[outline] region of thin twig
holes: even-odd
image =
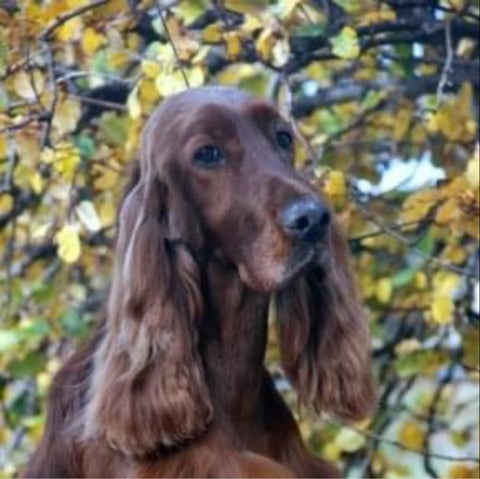
[[[177,65],[180,71],[184,81],[187,89],[191,89],[190,84],[184,69],[174,42],[170,32],[165,18],[163,12],[159,3],[156,3],[157,10],[161,20],[165,33],[170,44],[172,48],[174,55],[176,59]]]
[[[43,41],[44,47],[47,53],[48,65],[49,79],[51,88],[53,92],[53,97],[51,101],[50,106],[48,110],[49,114],[49,118],[46,123],[46,126],[43,133],[42,143],[42,148],[50,144],[50,135],[53,123],[54,116],[56,107],[58,102],[58,92],[57,85],[55,79],[54,64],[54,60],[52,51],[47,41]]]
[[[85,103],[100,106],[105,108],[118,110],[124,112],[122,111],[127,111],[127,106],[117,103],[111,102],[104,100],[97,99],[69,93],[68,97],[75,99],[83,103]]]
[[[437,104],[440,105],[444,98],[444,90],[447,85],[452,66],[454,55],[452,44],[451,22],[448,20],[445,24],[445,36],[446,58],[445,62],[438,85],[437,90]]]
[[[456,363],[454,362],[449,364],[446,374],[438,384],[437,386],[428,411],[427,430],[425,434],[423,443],[424,457],[424,466],[429,475],[434,478],[438,478],[438,475],[434,468],[431,460],[432,456],[430,450],[430,438],[434,431],[434,423],[437,413],[441,396],[444,389],[451,380]]]
[[[83,14],[89,11],[105,4],[109,1],[107,0],[95,0],[91,3],[83,6],[73,10],[59,16],[53,23],[40,33],[39,40],[48,40],[52,33],[59,27],[71,19],[75,17]]]
[[[43,121],[48,121],[50,115],[46,112],[41,113],[27,117],[17,123],[0,128],[0,134],[8,132],[19,130],[23,128],[29,124],[36,121],[42,122]]]
[[[475,278],[474,274],[470,273],[459,267],[449,262],[445,261],[440,258],[430,256],[418,248],[412,245],[410,241],[397,231],[387,225],[383,224],[375,217],[373,213],[364,206],[356,197],[356,195],[352,195],[358,210],[372,223],[387,234],[408,247],[417,254],[429,262],[465,277]]]
[[[420,450],[409,447],[400,442],[374,433],[370,431],[361,429],[350,424],[341,423],[342,426],[355,431],[364,436],[370,440],[388,444],[403,450],[421,455],[427,455],[425,451]],[[441,459],[446,461],[461,462],[471,462],[480,463],[480,457],[461,456],[457,456],[438,453],[430,452],[428,455],[432,458]],[[329,422],[338,424],[337,421],[330,420]]]

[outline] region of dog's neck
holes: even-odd
[[[241,282],[236,270],[216,262],[211,262],[206,268],[206,306],[200,338],[200,346],[204,360],[208,384],[210,388],[216,416],[231,423],[240,423],[248,421],[255,413],[264,379],[263,363],[265,355],[266,344],[269,296],[252,291]]]

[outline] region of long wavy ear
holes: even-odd
[[[370,343],[368,326],[356,294],[353,277],[348,260],[348,246],[337,224],[331,225],[329,250],[332,257],[332,269],[326,272],[317,267],[312,268],[302,277],[277,295],[276,302],[282,365],[287,375],[298,390],[300,399],[304,404],[312,405],[319,411],[328,411],[346,419],[356,420],[366,416],[375,405],[375,395],[370,373]]]
[[[151,173],[142,175],[125,198],[120,212],[115,271],[109,299],[105,336],[96,354],[89,400],[86,408],[85,427],[86,438],[102,434],[112,446],[130,455],[144,455],[161,446],[174,446],[201,433],[212,419],[212,408],[200,358],[196,348],[198,323],[202,314],[202,300],[199,285],[199,272],[196,262],[184,246],[171,244],[166,240],[167,216],[166,208],[167,190]]]

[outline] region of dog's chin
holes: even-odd
[[[260,268],[263,273],[261,276],[255,273],[255,268],[250,268],[245,264],[238,265],[237,269],[241,280],[246,286],[255,291],[262,293],[273,293],[283,289],[293,282],[307,270],[312,267],[318,268],[322,272],[327,273],[330,267],[330,259],[325,248],[317,248],[313,247],[301,252],[297,252],[292,255],[289,260],[283,263]],[[265,272],[271,273],[265,276]]]

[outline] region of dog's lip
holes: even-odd
[[[312,265],[318,265],[318,267],[323,268],[326,261],[324,261],[325,255],[324,248],[320,248],[319,245],[314,245],[304,251],[299,259],[295,259],[289,266],[280,288],[281,289],[293,281]]]

